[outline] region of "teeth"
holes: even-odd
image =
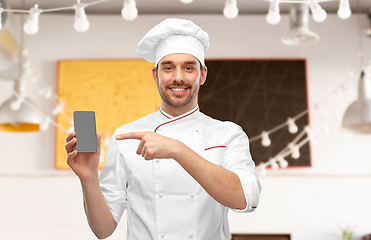
[[[177,92],[181,92],[185,90],[184,88],[172,88],[173,91]]]

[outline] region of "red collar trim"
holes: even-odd
[[[188,116],[196,112],[199,108],[197,107],[195,110],[188,114],[183,116],[170,121],[164,123],[158,126],[154,131],[156,133],[158,129],[162,126],[175,121],[179,120]]]
[[[163,116],[167,117],[165,118],[172,119],[164,113],[162,111],[160,106],[159,110]]]

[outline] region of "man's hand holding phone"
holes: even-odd
[[[74,111],[74,121],[75,131],[71,132],[68,136],[67,135],[65,148],[67,153],[67,163],[79,178],[82,180],[97,176],[100,157],[101,134],[96,134],[95,120],[95,116],[94,112],[88,111]]]
[[[74,131],[67,135],[65,148],[67,153],[67,163],[75,173],[80,179],[86,179],[97,174],[98,174],[98,169],[100,158],[101,133],[97,135],[98,148],[98,152],[78,152],[75,147],[77,141],[76,137],[76,132]]]

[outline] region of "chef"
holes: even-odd
[[[230,240],[227,212],[231,209],[236,212],[253,212],[258,205],[261,188],[250,153],[248,139],[241,127],[233,123],[216,120],[200,112],[198,105],[198,90],[205,82],[207,74],[204,58],[209,46],[209,38],[206,32],[189,20],[177,19],[166,19],[149,31],[139,43],[137,47],[138,54],[146,60],[155,63],[152,74],[161,98],[161,106],[159,110],[136,121],[117,128],[108,146],[104,168],[98,178],[98,169],[100,150],[96,153],[78,153],[75,149],[75,132],[70,133],[66,140],[67,162],[80,179],[83,190],[85,210],[90,227],[98,238],[106,238],[113,233],[125,209],[127,210],[127,240],[136,240],[168,239],[175,240],[191,239],[208,240]],[[101,135],[98,134],[99,147]]]

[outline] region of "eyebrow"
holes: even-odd
[[[171,61],[164,61],[159,63],[161,64],[159,65],[164,65],[174,63]]]
[[[183,63],[187,64],[191,64],[194,65],[198,63],[195,61],[186,61]]]

